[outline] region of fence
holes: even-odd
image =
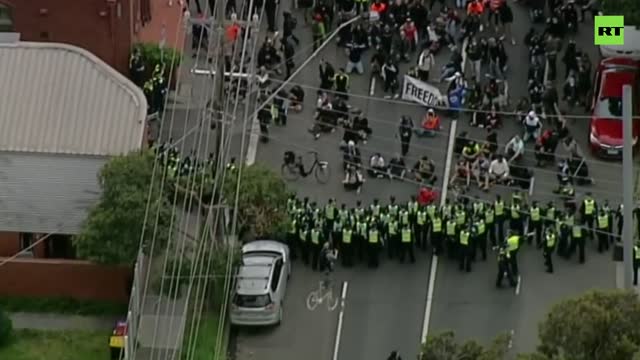
[[[142,306],[145,279],[148,268],[147,259],[142,250],[140,250],[134,267],[132,284],[131,289],[131,293],[129,301],[129,309],[127,316],[128,331],[125,340],[125,360],[129,359],[129,357],[137,343],[138,327],[140,315],[140,310]]]

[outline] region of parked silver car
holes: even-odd
[[[267,240],[261,240],[248,243],[242,247],[242,261],[236,277],[236,281],[230,313],[230,320],[232,325],[251,326],[264,326],[280,324],[283,317],[283,306],[286,289],[291,269],[289,254],[289,249],[286,245],[279,242]]]

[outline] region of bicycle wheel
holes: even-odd
[[[339,300],[339,298],[338,297],[334,297],[332,290],[329,295],[328,297],[327,295],[327,306],[329,311],[333,311],[337,308]]]
[[[291,164],[283,163],[281,169],[281,173],[284,179],[288,181],[293,181],[297,180],[300,176],[300,173],[298,168],[295,164]]]
[[[329,180],[330,176],[330,169],[327,161],[320,161],[317,165],[314,172],[314,175],[317,181],[322,184],[326,184]]]
[[[306,302],[307,308],[311,311],[315,310],[319,304],[319,299],[318,295],[316,291],[312,291],[307,297]]]

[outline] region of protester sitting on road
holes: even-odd
[[[355,165],[360,166],[362,162],[360,150],[356,147],[354,141],[349,141],[346,145],[342,147],[343,153],[343,162],[345,170],[350,165]]]
[[[497,152],[498,148],[498,136],[496,130],[492,127],[487,127],[487,135],[485,139],[485,143],[483,147],[483,152],[487,157],[491,157]]]
[[[437,191],[433,190],[431,187],[427,186],[423,186],[419,189],[417,199],[418,203],[422,206],[425,206],[430,204],[436,201],[439,195]]]
[[[455,140],[454,149],[454,153],[457,155],[462,155],[463,148],[469,143],[468,134],[466,131],[461,131],[463,132],[459,133]]]
[[[465,161],[464,159],[460,159],[457,163],[451,179],[449,185],[454,185],[457,179],[465,179],[465,187],[468,187],[470,184],[471,175],[470,166],[469,162]]]
[[[387,175],[388,168],[386,165],[384,157],[379,153],[377,153],[370,157],[369,164],[370,168],[368,170],[369,176],[381,178]]]
[[[504,154],[508,157],[508,162],[511,163],[515,161],[520,160],[524,154],[525,148],[524,142],[522,140],[519,135],[515,134],[509,141],[505,146]]]
[[[346,190],[354,190],[358,193],[360,193],[363,184],[365,180],[360,170],[357,166],[352,165],[348,165],[345,172],[345,177],[343,181],[343,184]]]
[[[433,183],[437,180],[437,176],[435,176],[435,163],[426,156],[422,156],[422,158],[418,161],[416,163],[413,168],[414,175],[417,181],[420,182],[426,181],[425,182]]]
[[[369,126],[368,119],[362,115],[362,111],[359,109],[355,109],[351,111],[354,113],[353,122],[352,120],[353,129],[358,135],[360,140],[366,145],[368,137],[372,134],[372,130]]]
[[[563,146],[565,150],[569,155],[569,159],[573,159],[577,158],[578,159],[582,158],[582,154],[581,152],[578,144],[572,136],[567,136],[563,141]]]
[[[535,111],[531,110],[525,118],[523,122],[524,128],[524,132],[523,141],[526,142],[531,139],[536,140],[540,135],[542,127],[542,123],[540,119],[537,115]]]
[[[403,158],[397,153],[389,162],[388,174],[391,179],[396,178],[403,179],[405,175],[406,171],[406,164]]]
[[[544,166],[548,163],[555,163],[555,153],[558,143],[558,136],[556,132],[552,130],[546,130],[542,135],[536,142],[535,149],[536,166]]]
[[[305,94],[304,90],[298,85],[296,85],[291,88],[289,92],[290,98],[290,105],[291,109],[297,112],[298,112],[302,111],[304,102]]]
[[[425,136],[428,137],[434,137],[441,128],[440,118],[436,114],[434,110],[430,108],[424,118],[422,122],[421,127],[415,130],[416,134],[421,137]]]
[[[509,164],[503,155],[498,155],[496,159],[491,162],[487,175],[485,178],[485,190],[489,190],[490,185],[497,183],[505,183],[509,181],[509,173],[510,171]]]
[[[471,165],[470,168],[470,173],[476,181],[478,188],[482,188],[483,186],[481,178],[486,178],[490,165],[490,161],[482,152]]]
[[[480,153],[481,152],[481,148],[479,144],[473,140],[468,140],[466,145],[463,147],[462,151],[462,155],[465,160],[471,163],[475,160]]]

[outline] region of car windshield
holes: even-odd
[[[610,97],[608,98],[601,98],[597,106],[596,113],[595,115],[602,118],[622,118],[622,99],[615,97]]]
[[[268,294],[258,295],[248,295],[236,294],[234,301],[234,304],[240,307],[251,308],[261,308],[266,306],[270,304],[271,302],[270,296]]]

